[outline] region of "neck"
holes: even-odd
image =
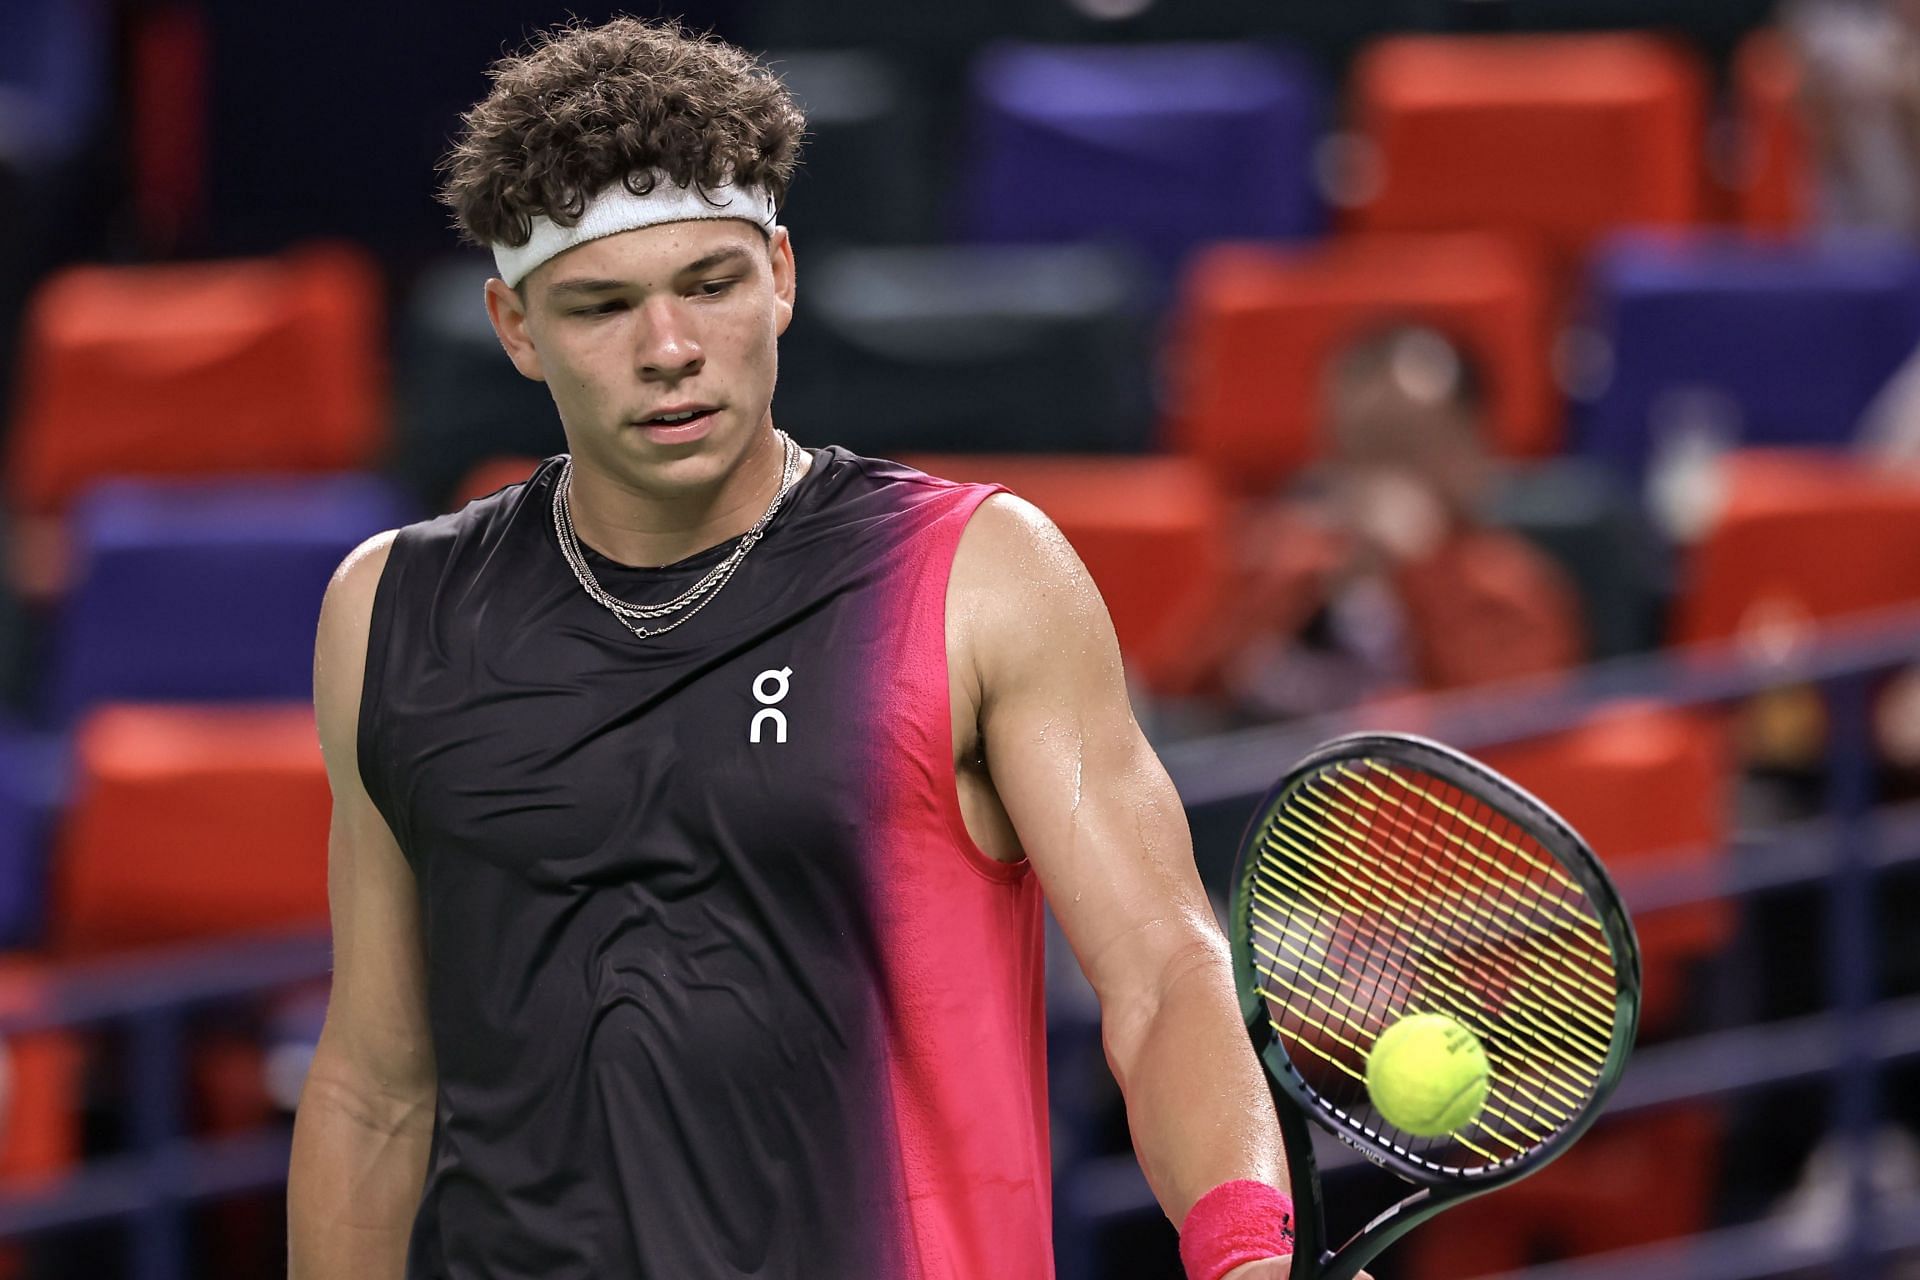
[[[765,513],[781,484],[785,452],[769,421],[737,464],[716,484],[688,490],[655,489],[615,475],[576,456],[570,486],[571,514],[576,535],[583,544],[616,563],[640,568],[669,565],[744,534]],[[801,450],[796,479],[807,471],[811,457]]]

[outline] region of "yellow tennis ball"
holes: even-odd
[[[1365,1078],[1375,1108],[1393,1126],[1416,1137],[1441,1137],[1472,1123],[1484,1105],[1489,1085],[1489,1066],[1483,1046],[1473,1032],[1454,1019],[1443,1014],[1423,1013],[1401,1018],[1379,1036],[1368,1055]]]

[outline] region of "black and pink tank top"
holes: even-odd
[[[409,1280],[879,1280],[1034,1280],[1052,1275],[1039,888],[1026,866],[995,863],[972,845],[961,820],[952,757],[943,609],[950,567],[965,522],[992,490],[953,482],[824,448],[730,583],[682,628],[642,642],[581,590],[558,550],[550,510],[558,458],[521,483],[398,534],[374,602],[358,747],[362,776],[418,879],[439,1086],[431,1157],[409,1251]],[[614,595],[639,603],[676,596],[731,549],[730,543],[661,570],[627,568],[588,552],[594,572]]]

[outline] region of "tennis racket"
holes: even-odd
[[[1586,843],[1546,805],[1487,767],[1433,741],[1401,735],[1363,733],[1320,746],[1267,794],[1243,838],[1233,883],[1229,935],[1243,1014],[1274,1095],[1290,1166],[1295,1213],[1294,1280],[1347,1280],[1402,1234],[1454,1204],[1526,1176],[1563,1152],[1595,1118],[1623,1069],[1638,1016],[1640,967],[1636,938],[1616,891]],[[1490,1066],[1486,1101],[1476,1117],[1441,1138],[1418,1137],[1398,1129],[1373,1106],[1365,1081],[1366,1059],[1378,1035],[1401,1018],[1417,1013],[1447,1014],[1479,1037]],[[1328,1247],[1318,1173],[1305,1117],[1415,1189],[1336,1249]]]

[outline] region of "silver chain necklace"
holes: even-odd
[[[587,563],[572,517],[570,496],[573,459],[568,455],[556,482],[553,503],[554,528],[562,553],[585,593],[612,612],[622,625],[640,639],[661,635],[687,622],[724,587],[750,550],[760,539],[795,483],[801,451],[789,435],[776,429],[783,451],[783,467],[780,485],[764,513],[741,537],[734,550],[691,587],[670,601],[651,605],[634,605],[611,596],[600,584]],[[681,615],[660,627],[637,626],[635,619],[657,620],[677,613]]]

